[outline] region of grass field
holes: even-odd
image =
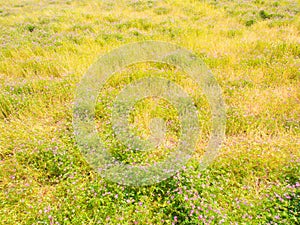
[[[123,0],[101,0],[95,1],[81,0],[0,0],[0,225],[27,224],[186,224],[300,224],[300,2],[290,0],[272,1],[264,0]],[[111,145],[122,160],[132,162],[137,159],[120,149],[111,137],[112,131],[105,121],[109,120],[111,102],[124,86],[138,78],[151,75],[165,77],[178,83],[192,96],[200,113],[199,120],[202,128],[195,155],[188,165],[173,177],[150,187],[128,187],[105,181],[86,163],[75,142],[72,124],[72,110],[76,85],[92,63],[100,56],[124,44],[143,40],[158,40],[174,43],[192,51],[209,66],[222,88],[227,110],[226,140],[217,159],[204,171],[197,171],[197,163],[207,143],[210,129],[209,119],[210,115],[209,108],[199,89],[185,74],[164,65],[150,63],[134,66],[114,75],[103,88],[96,107],[99,134]],[[175,121],[169,135],[176,139],[177,119],[173,108],[162,101],[148,100],[139,103],[132,115],[132,120],[139,128],[140,135],[148,135],[147,121],[155,114]]]

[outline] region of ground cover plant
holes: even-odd
[[[299,2],[290,0],[275,1],[251,0],[172,0],[101,0],[97,1],[57,0],[0,0],[0,224],[211,224],[300,224],[300,31]],[[182,86],[184,90],[192,96],[199,111],[200,136],[193,159],[174,176],[158,184],[146,187],[126,187],[102,179],[86,162],[75,143],[72,124],[72,109],[76,86],[85,72],[98,56],[126,43],[146,40],[159,40],[177,44],[197,54],[211,69],[222,89],[227,111],[226,139],[217,159],[204,171],[198,171],[198,163],[207,143],[210,131],[210,109],[200,90],[188,76],[172,67],[153,63],[132,66],[117,74],[109,80],[99,95],[96,107],[96,116],[99,133],[119,159],[130,163],[145,159],[124,150],[113,138],[109,121],[111,102],[124,86],[141,77],[155,76],[168,78]],[[171,105],[156,99],[147,99],[138,103],[131,115],[131,122],[138,128],[136,132],[141,136],[149,134],[147,123],[152,116],[160,116],[170,121],[168,135],[174,141],[169,143],[176,145],[178,124],[177,113]],[[163,156],[157,152],[147,158],[156,159]]]

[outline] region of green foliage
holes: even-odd
[[[263,10],[259,11],[259,14],[262,19],[270,19],[272,16],[270,14]]]
[[[253,1],[219,0],[193,1],[118,0],[88,1],[67,0],[45,1],[8,0],[0,2],[0,117],[0,224],[6,225],[25,224],[242,224],[299,224],[300,213],[300,164],[299,138],[300,90],[299,5],[294,0],[270,1],[257,0]],[[193,51],[209,66],[222,88],[227,107],[227,121],[226,140],[217,159],[204,171],[198,170],[199,162],[208,142],[211,126],[209,105],[199,87],[183,72],[173,67],[156,63],[146,63],[132,66],[114,75],[100,91],[96,106],[96,118],[98,134],[118,159],[130,163],[164,158],[166,151],[160,149],[152,154],[137,154],[129,151],[115,139],[110,121],[112,101],[124,87],[137,79],[149,76],[164,77],[177,83],[191,96],[199,112],[200,135],[195,154],[187,166],[170,178],[152,186],[144,187],[126,187],[105,181],[86,162],[75,143],[72,124],[72,111],[75,87],[87,69],[97,57],[123,44],[146,40],[161,40],[175,43]],[[167,136],[173,146],[177,144],[180,125],[176,111],[169,103],[162,100],[145,99],[137,104],[130,115],[130,121],[136,134],[146,138],[149,133],[148,121],[157,115],[168,121]]]

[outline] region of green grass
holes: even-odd
[[[0,8],[0,224],[199,224],[300,224],[300,218],[300,72],[300,11],[299,2],[290,0],[275,1],[259,0],[248,1],[180,0],[169,1],[147,0],[103,0],[99,1],[53,0],[49,1],[25,0],[1,0]],[[198,87],[184,74],[170,67],[157,64],[144,64],[131,67],[111,78],[100,93],[96,109],[99,134],[107,138],[107,144],[112,145],[122,160],[135,161],[131,153],[126,153],[112,137],[111,127],[104,122],[109,120],[111,102],[124,86],[138,78],[151,75],[165,77],[178,83],[192,96],[200,113],[199,120],[202,129],[194,157],[187,166],[175,176],[153,186],[136,188],[122,186],[102,180],[85,161],[75,143],[72,124],[72,110],[76,86],[85,72],[98,56],[126,43],[146,40],[161,40],[177,44],[193,51],[209,66],[222,88],[227,108],[227,121],[226,140],[216,161],[204,171],[197,171],[197,163],[207,143],[210,127],[210,114],[208,105]],[[147,121],[153,116],[162,116],[175,122],[170,127],[169,136],[176,138],[177,121],[174,109],[163,102],[149,100],[139,103],[132,114],[132,121],[138,128],[140,135],[148,135]]]

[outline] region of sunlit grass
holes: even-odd
[[[300,29],[299,4],[293,0],[273,1],[186,1],[122,0],[82,1],[68,0],[62,1],[9,0],[0,2],[0,203],[0,224],[203,224],[299,224],[300,130]],[[199,121],[202,129],[194,157],[187,167],[177,175],[159,184],[141,188],[124,187],[104,181],[86,163],[75,143],[72,125],[72,107],[76,86],[87,69],[99,56],[123,44],[142,40],[161,40],[177,44],[194,52],[209,66],[222,88],[227,107],[227,123],[226,140],[218,158],[206,171],[197,172],[197,162],[203,153],[209,137],[209,108],[199,88],[184,74],[170,67],[157,64],[145,64],[131,67],[111,79],[102,89],[96,109],[100,135],[109,135],[113,132],[105,123],[110,117],[109,106],[122,87],[135,80],[150,74],[167,78],[181,85],[191,96],[200,112]],[[159,107],[164,103],[147,100],[138,104],[132,115],[132,121],[142,136],[149,135],[148,124],[150,117],[147,111],[155,110],[160,115],[176,120],[176,113]],[[175,136],[178,125],[176,121],[169,129],[169,137]]]

